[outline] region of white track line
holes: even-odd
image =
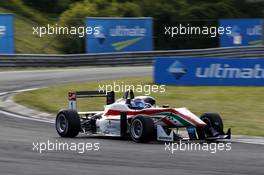
[[[17,93],[29,91],[36,90],[40,88],[29,88],[28,89],[24,89],[11,91],[7,92],[2,92],[1,91],[0,96],[2,96],[12,93]],[[41,88],[45,88],[46,87],[41,87]]]
[[[0,109],[0,114],[3,114],[9,116],[18,118],[22,119],[35,121],[40,122],[50,123],[54,123],[54,120],[50,119],[44,119],[31,117],[27,117],[22,115],[11,113],[12,112],[2,111]],[[38,88],[31,88],[18,90],[6,92],[2,92],[1,91],[0,96],[2,96],[13,93],[17,93],[29,91],[35,90],[39,89],[40,87]],[[46,87],[42,87],[40,88],[45,88]]]
[[[9,93],[7,92],[2,92],[1,91],[0,96],[3,96]]]
[[[10,113],[11,112],[1,111],[0,109],[0,114],[1,114],[17,118],[29,120],[40,122],[50,123],[54,123],[54,121],[50,119],[51,120],[47,119],[41,119],[29,117],[24,116],[16,114]]]
[[[243,143],[251,144],[264,145],[264,139],[262,138],[256,139],[258,138],[242,138],[244,139],[240,138],[242,139],[232,139],[232,142]]]

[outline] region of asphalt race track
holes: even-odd
[[[180,175],[191,174],[199,174],[203,175],[208,174],[243,174],[248,175],[263,174],[264,170],[264,145],[237,143],[232,143],[232,151],[212,153],[203,151],[175,151],[173,155],[168,151],[164,151],[164,144],[160,143],[142,144],[138,144],[125,140],[81,137],[72,139],[63,139],[58,136],[52,124],[20,119],[0,114],[0,175],[19,174],[23,175],[38,174],[65,174],[74,175],[80,174],[95,175],[111,175],[126,174],[124,175],[155,174],[169,175],[176,174]],[[153,69],[140,67],[134,68],[116,68],[94,68],[39,71],[7,72],[0,72],[0,93],[9,91],[46,86],[52,84],[59,84],[69,82],[76,82],[109,79],[124,77],[131,77],[151,75]],[[35,150],[33,152],[33,142],[47,142],[48,140],[53,142],[96,143],[100,143],[100,149],[97,151],[87,151],[82,154],[72,151],[45,151],[41,154]]]

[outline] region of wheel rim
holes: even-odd
[[[57,130],[61,133],[62,133],[66,131],[68,127],[68,123],[65,116],[61,114],[61,115],[58,116],[56,124]]]
[[[132,136],[137,139],[141,137],[143,130],[143,125],[141,121],[137,119],[132,122],[131,131]]]

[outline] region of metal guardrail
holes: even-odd
[[[58,67],[81,66],[111,66],[134,65],[151,65],[155,57],[214,57],[237,58],[264,58],[264,46],[252,46],[248,47],[241,47],[219,48],[202,49],[182,50],[153,51],[135,52],[110,53],[94,54],[81,54],[59,55],[30,54],[20,54],[4,55],[0,55],[0,67]]]

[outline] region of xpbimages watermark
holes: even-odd
[[[213,38],[217,37],[217,35],[225,35],[223,34],[230,35],[232,32],[232,27],[224,27],[218,26],[220,27],[212,26],[211,27],[205,26],[201,26],[203,27],[197,26],[192,26],[189,24],[185,25],[181,24],[174,26],[165,26],[164,29],[164,34],[169,36],[173,38],[173,37],[183,35],[205,35],[209,36]]]
[[[152,93],[165,93],[166,89],[165,90],[165,85],[155,85],[139,84],[135,85],[131,84],[125,84],[124,82],[118,83],[114,81],[112,84],[99,84],[98,87],[98,91],[101,92],[105,92],[106,94],[109,92],[113,91],[119,93],[117,92],[121,92],[123,93],[130,90],[134,90],[132,91],[138,93],[142,93],[145,95],[149,95]]]
[[[75,35],[81,38],[85,37],[87,35],[98,35],[100,32],[100,28],[98,27],[92,27],[86,26],[88,27],[82,26],[77,27],[73,26],[70,27],[66,26],[60,26],[57,24],[53,25],[47,24],[47,26],[36,26],[32,28],[33,30],[33,35],[35,35],[39,37],[42,37],[46,35]]]
[[[76,152],[80,154],[82,154],[89,151],[96,151],[100,150],[100,143],[82,142],[74,143],[76,142],[60,142],[57,140],[53,141],[47,140],[48,141],[40,142],[33,142],[32,145],[32,150],[41,154],[45,152],[60,151],[69,151]]]
[[[164,146],[164,150],[172,154],[177,153],[175,152],[192,151],[202,151],[209,152],[213,154],[217,153],[218,152],[229,151],[232,149],[231,144],[230,142],[226,143],[206,143],[185,142],[182,142],[181,139],[179,142],[171,143],[165,143]]]

